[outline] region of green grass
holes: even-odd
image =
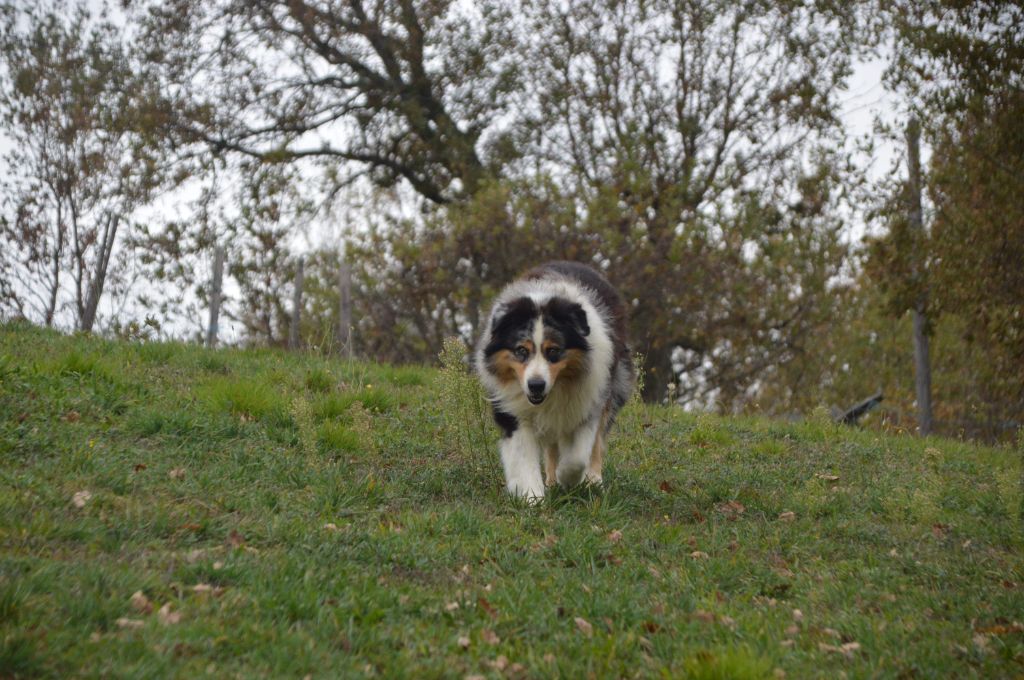
[[[175,343],[122,344],[11,325],[0,328],[0,677],[534,677],[690,677],[695,678],[826,677],[1013,677],[1024,674],[1024,576],[1020,451],[838,428],[820,417],[793,424],[750,418],[716,418],[630,404],[611,439],[604,488],[557,492],[538,508],[524,507],[505,496],[492,427],[451,346],[442,372],[422,367],[393,367],[264,351],[211,351]],[[138,590],[152,604],[152,612],[135,611],[130,600]]]

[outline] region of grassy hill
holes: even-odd
[[[456,348],[447,348],[447,370],[370,365],[268,351],[211,351],[179,344],[122,344],[13,326],[0,327],[0,677],[567,677],[1007,677],[1024,675],[1024,577],[1020,451],[838,428],[819,417],[795,425],[764,420],[703,417],[631,403],[611,440],[603,489],[558,494],[537,508],[521,507],[505,496],[491,426],[473,380],[460,371]]]

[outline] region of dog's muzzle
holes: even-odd
[[[543,402],[546,396],[545,392],[546,382],[542,379],[530,379],[527,383],[527,397],[531,404],[538,405]]]

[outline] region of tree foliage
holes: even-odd
[[[0,115],[11,148],[3,157],[7,167],[2,234],[5,246],[0,254],[0,310],[52,325],[65,307],[70,307],[77,329],[92,330],[103,293],[128,283],[131,274],[128,262],[119,259],[119,240],[132,226],[136,210],[147,203],[163,179],[160,141],[151,127],[153,112],[145,107],[153,88],[121,39],[121,31],[102,15],[95,15],[84,5],[34,7],[8,3],[0,7]]]
[[[510,11],[500,3],[465,4],[448,1],[417,3],[406,0],[287,0],[177,0],[144,7],[152,59],[162,66],[162,78],[169,84],[168,103],[176,113],[167,130],[183,145],[200,143],[217,153],[234,151],[272,163],[314,158],[324,165],[330,189],[337,191],[365,173],[380,186],[391,186],[402,179],[429,202],[442,203],[473,194],[489,174],[486,149],[487,136],[509,108],[516,82],[517,64],[504,30]]]
[[[447,334],[474,335],[487,300],[501,285],[534,262],[564,255],[602,265],[635,303],[633,331],[649,371],[647,398],[661,398],[674,373],[673,352],[686,350],[679,368],[702,369],[688,396],[737,400],[765,367],[793,355],[842,260],[841,222],[825,212],[842,200],[837,181],[847,169],[821,149],[836,141],[835,88],[848,75],[850,39],[857,13],[825,3],[591,1],[564,7],[527,1],[512,3],[313,2],[181,0],[141,7],[168,90],[168,133],[184,147],[247,155],[266,163],[319,162],[329,196],[364,174],[385,188],[403,180],[433,208],[418,216],[378,221],[352,244],[365,303],[394,335],[391,356],[422,358]]]
[[[940,341],[951,342],[960,350],[955,365],[969,369],[963,357],[985,358],[971,368],[971,390],[963,391],[952,404],[952,422],[984,421],[987,436],[1000,435],[1024,418],[1024,274],[1024,217],[1017,199],[1024,190],[1024,98],[1021,94],[1024,83],[1024,5],[1018,2],[957,2],[950,0],[922,2],[884,2],[895,48],[887,79],[922,120],[925,137],[933,152],[925,181],[930,206],[925,232],[908,229],[903,184],[889,187],[893,199],[882,211],[888,231],[873,242],[867,268],[885,294],[881,301],[896,317],[926,295],[932,314],[931,324]]]

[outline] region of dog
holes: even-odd
[[[496,423],[503,431],[499,447],[508,493],[534,503],[545,497],[545,481],[540,474],[542,453],[547,486],[573,487],[583,481],[601,485],[606,435],[615,418],[632,393],[636,378],[630,349],[626,339],[627,309],[616,289],[596,270],[581,263],[558,261],[536,267],[508,285],[496,298],[474,353],[475,368],[491,402]]]

